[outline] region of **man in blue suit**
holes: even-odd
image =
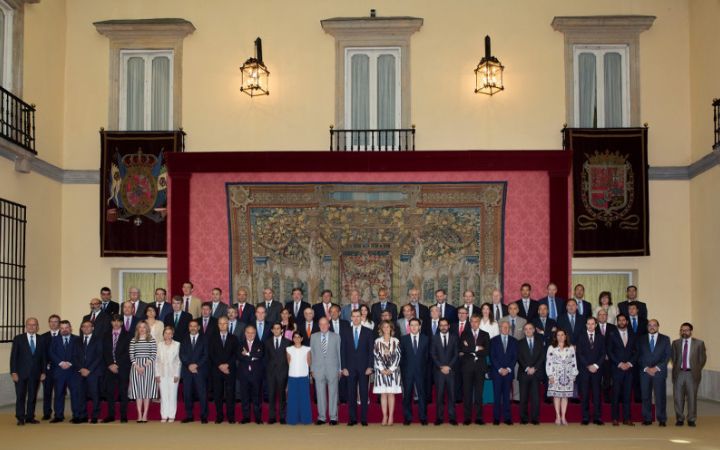
[[[341,319],[350,322],[351,318],[351,313],[355,310],[359,310],[360,306],[360,293],[358,289],[352,289],[349,294],[350,303],[349,303],[341,307]]]
[[[181,343],[179,355],[181,362],[181,377],[183,384],[183,396],[185,407],[185,417],[182,422],[188,423],[193,421],[193,393],[197,396],[201,410],[201,422],[206,425],[208,414],[207,389],[208,365],[208,347],[206,337],[199,334],[199,322],[196,320],[191,320],[189,324],[189,334]]]
[[[157,315],[156,319],[163,322],[168,315],[172,313],[173,309],[171,304],[167,300],[167,291],[163,288],[157,288],[155,291],[155,303],[150,303],[155,305],[157,311]]]
[[[400,365],[403,385],[403,403],[404,425],[410,425],[412,418],[412,405],[413,397],[417,394],[418,412],[419,419],[422,425],[427,425],[427,410],[425,398],[425,373],[429,358],[430,338],[424,334],[420,333],[420,319],[412,318],[409,322],[410,333],[400,337],[401,355]]]
[[[39,326],[37,318],[28,318],[25,322],[25,332],[16,336],[13,340],[10,359],[10,370],[16,393],[16,417],[18,426],[22,426],[27,423],[34,424],[40,423],[34,417],[38,385],[45,377],[46,360],[45,353],[46,348],[43,342],[38,342],[37,330]]]
[[[628,327],[628,318],[622,313],[616,317],[617,329],[611,332],[607,340],[607,352],[612,370],[613,381],[612,404],[611,411],[613,426],[618,426],[620,422],[619,405],[621,400],[623,404],[623,424],[633,426],[631,415],[631,392],[633,384],[633,368],[637,363],[637,354],[636,335]]]
[[[652,400],[654,391],[656,400],[655,405],[656,417],[661,427],[665,427],[667,419],[666,404],[666,394],[667,364],[671,356],[671,345],[669,337],[659,333],[659,322],[655,319],[650,319],[647,326],[648,334],[638,337],[638,365],[640,372],[640,382],[641,386],[643,425],[647,426],[652,424]]]
[[[585,319],[593,315],[591,303],[584,299],[585,293],[585,289],[583,284],[577,284],[574,289],[574,299],[576,303],[577,307],[577,313]]]
[[[55,416],[50,423],[56,423],[64,421],[64,410],[66,389],[69,389],[71,394],[71,402],[74,413],[77,409],[74,404],[77,400],[77,390],[80,376],[78,370],[73,364],[77,359],[75,353],[80,350],[77,342],[80,338],[72,334],[72,328],[70,322],[63,319],[60,323],[60,335],[53,340],[50,347],[50,359],[54,368],[55,390]]]
[[[556,283],[550,282],[547,287],[547,296],[540,299],[537,306],[546,305],[548,309],[548,317],[553,320],[556,321],[559,316],[565,314],[565,301],[563,298],[557,297],[557,293],[558,289]]]
[[[579,334],[578,339],[575,343],[576,347],[576,354],[579,373],[579,391],[582,401],[582,425],[588,425],[590,421],[589,405],[591,395],[594,408],[594,418],[593,423],[597,425],[603,425],[601,418],[600,391],[600,386],[602,375],[601,368],[605,360],[605,338],[596,330],[597,322],[594,317],[589,317],[586,322],[586,331]]]
[[[357,394],[359,389],[361,409],[361,426],[367,426],[368,395],[368,377],[372,373],[374,364],[374,343],[373,334],[371,330],[361,325],[361,315],[359,310],[351,312],[352,327],[341,335],[341,363],[343,375],[347,377],[349,419],[348,426],[357,425]]]
[[[558,317],[557,324],[558,328],[563,329],[570,338],[570,344],[575,345],[579,337],[586,329],[585,324],[586,318],[578,312],[577,305],[577,301],[574,299],[569,299],[566,303],[566,313]]]
[[[493,416],[493,425],[499,425],[502,415],[505,424],[509,425],[513,424],[512,420],[510,402],[510,391],[514,374],[514,369],[517,362],[517,342],[515,338],[510,335],[510,324],[507,320],[500,323],[500,335],[494,337],[491,341],[490,348],[491,370],[491,378],[493,381],[494,395]]]
[[[90,418],[92,423],[97,423],[100,412],[100,383],[103,372],[103,350],[101,337],[93,334],[94,330],[93,322],[86,320],[81,325],[81,339],[76,340],[76,348],[73,365],[80,375],[76,392],[77,399],[72,401],[73,409],[74,423],[77,421],[81,423],[88,421],[86,399],[90,397],[93,407],[92,414]]]
[[[455,324],[458,320],[457,311],[455,307],[447,303],[447,292],[443,289],[438,289],[435,293],[436,305],[440,311],[440,318],[446,318],[450,324]]]

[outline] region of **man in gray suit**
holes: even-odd
[[[311,375],[314,380],[316,389],[318,414],[316,425],[322,425],[326,423],[329,413],[330,425],[337,425],[338,415],[338,384],[341,373],[341,358],[340,335],[330,332],[330,324],[327,318],[322,317],[318,323],[320,331],[312,334],[310,344],[312,356]]]
[[[219,319],[220,317],[227,316],[227,311],[228,305],[221,300],[222,294],[221,289],[216,287],[212,289],[211,294],[212,301],[211,305],[212,309],[212,315],[215,319]]]
[[[686,322],[681,325],[680,332],[681,338],[676,340],[672,343],[672,373],[674,405],[676,416],[676,426],[682,426],[686,417],[684,413],[686,398],[688,403],[687,424],[691,427],[696,427],[697,401],[697,393],[701,378],[702,371],[706,362],[706,351],[704,342],[692,336],[693,328],[692,324]]]
[[[349,322],[351,319],[351,314],[353,310],[359,309],[360,305],[360,292],[356,289],[352,289],[350,292],[350,303],[342,306],[341,313],[341,319]]]
[[[511,325],[510,334],[518,340],[524,339],[523,329],[527,321],[523,318],[519,316],[519,307],[516,303],[512,303],[508,305],[508,315],[502,319],[506,321]]]
[[[410,333],[409,326],[409,321],[415,317],[415,309],[409,304],[404,304],[401,309],[401,318],[397,320],[397,326],[399,331],[399,335],[403,336]]]

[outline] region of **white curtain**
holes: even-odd
[[[171,128],[169,121],[170,115],[170,61],[168,57],[164,56],[159,56],[152,59],[152,80],[151,93],[152,97],[151,112],[151,130],[167,130]]]
[[[396,129],[395,115],[396,117],[396,70],[395,68],[396,60],[394,55],[380,55],[377,62],[377,122],[378,120],[377,128],[382,130],[392,129]],[[395,145],[395,138],[394,133],[381,133],[380,140],[380,145],[394,147]]]
[[[126,102],[127,108],[126,115],[126,129],[132,131],[145,130],[144,117],[144,95],[145,73],[145,60],[141,57],[130,57],[127,62],[127,95]]]
[[[583,284],[585,288],[585,299],[589,301],[594,307],[599,305],[599,294],[604,291],[611,292],[613,304],[616,304],[625,299],[625,293],[626,289],[631,283],[630,274],[614,273],[598,273],[592,274],[584,273],[572,273],[572,285]]]
[[[580,53],[578,58],[579,88],[579,127],[590,128],[596,127],[596,59],[594,54],[590,53]]]
[[[167,272],[122,272],[123,300],[129,299],[129,289],[134,287],[140,290],[140,296],[143,301],[154,301],[154,292],[156,288],[162,288],[167,289]],[[171,299],[168,295],[168,301]]]
[[[622,59],[620,54],[616,52],[609,52],[604,54],[604,113],[604,127],[623,127],[622,104]]]
[[[352,55],[351,62],[351,130],[369,129],[369,59],[368,55],[360,54]],[[358,137],[358,134],[353,134],[352,146],[363,146],[367,145],[365,133]]]
[[[4,78],[5,62],[5,27],[5,23],[6,17],[5,12],[0,9],[0,81],[3,87],[7,88],[7,84]]]

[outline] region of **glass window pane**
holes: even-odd
[[[151,111],[151,130],[166,130],[172,128],[169,122],[170,114],[170,59],[165,56],[156,57],[152,60]]]
[[[580,53],[578,57],[578,81],[579,85],[578,89],[579,127],[591,128],[597,126],[596,115],[597,106],[596,105],[596,59],[594,54],[590,53]]]
[[[622,58],[620,54],[616,52],[607,52],[604,56],[604,127],[623,127],[622,103],[623,99],[622,92]]]
[[[144,93],[145,71],[145,60],[141,57],[130,57],[127,61],[127,71],[126,126],[126,130],[145,130],[144,117]]]
[[[6,51],[5,47],[6,17],[5,12],[0,9],[0,83],[4,87],[8,86],[7,85],[4,75],[5,73],[5,55]]]
[[[380,130],[397,129],[396,118],[396,68],[395,70],[396,59],[394,55],[380,55],[377,64],[377,80],[378,85],[377,90],[377,115],[378,127]],[[392,146],[394,142],[394,133],[381,133],[380,140],[380,145],[384,146],[388,145]]]
[[[368,55],[362,54],[356,54],[351,57],[351,129],[356,130],[365,129],[369,129],[369,59]],[[353,145],[366,145],[366,135],[360,136],[355,132],[353,135]]]

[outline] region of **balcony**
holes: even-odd
[[[334,129],[333,125],[330,128],[330,151],[346,151],[355,152],[359,151],[382,152],[415,151],[415,127],[413,124],[412,128],[406,129],[368,129],[352,130]]]
[[[36,155],[35,142],[35,106],[27,104],[21,99],[0,86],[0,137]]]

